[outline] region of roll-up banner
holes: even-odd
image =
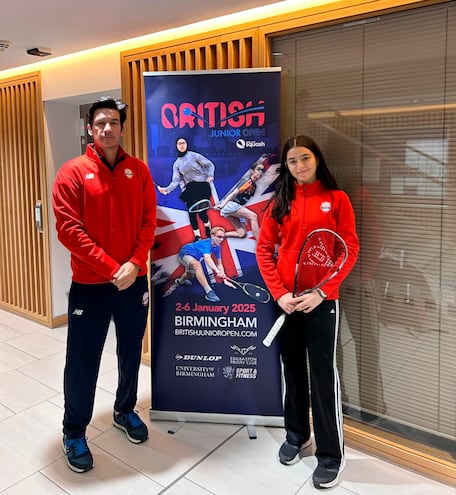
[[[163,419],[282,426],[281,366],[277,347],[263,347],[262,340],[277,316],[277,311],[260,275],[255,258],[256,241],[265,207],[273,189],[279,168],[279,144],[280,68],[174,72],[149,72],[144,74],[149,165],[156,185],[158,202],[156,240],[151,256],[152,296],[152,331],[151,352],[152,388],[151,419]]]

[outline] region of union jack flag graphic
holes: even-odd
[[[177,260],[177,256],[182,246],[194,240],[194,234],[189,222],[188,213],[183,205],[182,209],[157,205],[157,225],[155,243],[152,253],[152,281],[155,285],[164,284],[164,293],[175,280],[181,276],[184,270]],[[222,260],[226,275],[231,278],[237,278],[242,276],[244,272],[239,254],[243,252],[255,255],[256,241],[248,225],[246,225],[247,234],[246,238],[227,238],[222,245]],[[273,154],[265,154],[259,158],[264,166],[265,173],[257,182],[256,192],[245,206],[256,213],[260,222],[266,205],[271,196],[280,165],[277,161],[277,156]],[[222,226],[227,231],[233,230],[230,220],[221,216],[218,210],[212,209],[208,211],[211,227]],[[211,201],[215,206],[219,201],[219,195],[215,184],[211,183],[212,193]],[[205,267],[212,282],[215,282],[210,269]],[[204,233],[204,227],[200,230]]]

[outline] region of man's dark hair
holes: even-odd
[[[128,105],[119,99],[115,99],[111,97],[103,96],[93,103],[89,110],[88,115],[88,122],[91,127],[93,124],[94,116],[95,112],[99,109],[106,108],[116,110],[118,110],[120,115],[120,122],[122,128],[127,116],[126,112]]]

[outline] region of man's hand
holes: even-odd
[[[124,290],[131,286],[135,282],[138,272],[140,268],[136,265],[130,262],[127,262],[120,267],[120,268],[114,275],[112,282],[119,290]]]

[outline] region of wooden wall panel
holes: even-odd
[[[43,111],[41,93],[41,82],[39,73],[34,73],[16,78],[0,81],[0,202],[1,216],[0,239],[1,250],[0,259],[0,307],[47,325],[51,323],[49,245],[48,247],[47,212],[43,124]],[[35,204],[40,199],[42,203],[43,233],[38,232],[35,226],[34,212]]]

